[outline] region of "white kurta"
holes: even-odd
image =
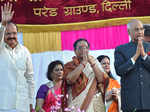
[[[13,49],[8,46],[4,41],[4,34],[5,28],[3,27],[1,27],[0,32],[0,110],[11,110],[15,109],[19,111],[20,112],[29,112],[29,104],[33,104],[34,92],[34,87],[33,72],[33,68],[31,58],[31,56],[28,50],[23,46],[19,44]]]
[[[0,112],[18,112],[20,111],[14,110],[0,110]]]

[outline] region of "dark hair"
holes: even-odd
[[[144,36],[150,36],[150,25],[145,25],[143,26],[145,30],[144,31]]]
[[[47,76],[48,80],[51,80],[52,81],[51,73],[52,73],[54,68],[58,65],[61,65],[64,69],[64,64],[59,60],[54,60],[56,61],[52,61],[48,66]]]
[[[8,24],[6,25],[13,24],[16,28],[18,33],[18,28],[16,24],[10,21],[6,23]]]
[[[88,45],[89,48],[90,46],[89,42],[85,39],[83,38],[79,38],[79,39],[75,41],[73,45],[75,51],[78,43],[78,42],[83,41],[85,41]]]
[[[101,55],[97,57],[97,59],[101,64],[101,62],[104,58],[108,58],[109,62],[110,60],[110,58],[106,55]],[[111,78],[115,79],[111,73],[110,71],[108,74],[110,78]]]
[[[101,64],[101,62],[104,58],[108,58],[110,62],[110,58],[106,55],[101,55],[97,57],[98,60]]]

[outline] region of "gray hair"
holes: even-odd
[[[127,25],[127,28],[129,31],[132,25],[133,24],[138,22],[143,23],[141,21],[136,19],[132,19],[132,21],[131,19]]]

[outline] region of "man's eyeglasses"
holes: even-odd
[[[136,32],[140,31],[144,31],[146,29],[142,28],[135,28],[134,31]]]

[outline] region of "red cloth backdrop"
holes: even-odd
[[[7,2],[9,2],[13,4],[13,8],[15,11],[14,22],[18,24],[56,24],[65,23],[82,22],[100,20],[108,19],[112,18],[127,17],[146,16],[150,16],[150,0],[0,0],[0,5],[2,5]]]

